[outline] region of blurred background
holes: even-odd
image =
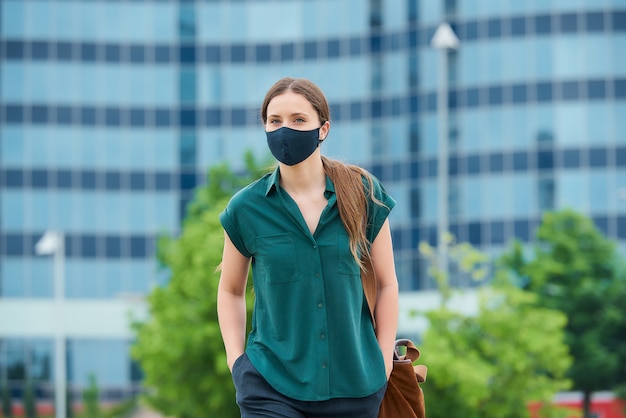
[[[89,387],[91,375],[97,379],[101,402],[118,402],[140,391],[143,374],[128,352],[134,338],[129,319],[146,317],[145,295],[169,279],[157,266],[154,247],[159,234],[177,235],[195,189],[204,183],[208,167],[227,161],[235,171],[244,169],[243,153],[247,150],[264,159],[268,154],[258,112],[266,90],[283,76],[309,78],[323,89],[332,108],[332,131],[322,148],[324,154],[363,166],[380,178],[398,202],[391,219],[402,306],[401,331],[408,335],[420,334],[406,315],[417,304],[429,304],[436,287],[417,248],[421,240],[436,246],[441,228],[490,255],[497,256],[514,237],[529,244],[544,212],[570,207],[590,217],[598,229],[626,252],[626,0],[176,0],[0,0],[0,380],[9,386],[12,399],[21,399],[28,381],[41,405],[54,399],[55,362],[65,361],[68,386],[77,393]],[[442,47],[430,43],[441,22],[449,22],[457,43]],[[476,286],[465,275],[450,276],[454,287]],[[34,248],[48,231],[47,247]],[[60,346],[67,356],[54,360]]]

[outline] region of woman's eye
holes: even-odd
[[[276,124],[280,123],[280,121],[276,119],[273,119],[272,121],[271,119],[269,123],[272,124]]]
[[[293,122],[298,123],[303,123],[305,122],[304,119],[300,118],[298,118]]]

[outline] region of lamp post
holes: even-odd
[[[35,249],[37,255],[54,255],[54,294],[56,323],[55,332],[55,358],[54,362],[55,378],[55,418],[66,418],[66,349],[65,344],[63,308],[64,292],[64,281],[65,255],[64,234],[57,231],[47,231],[36,244]]]
[[[439,138],[437,174],[438,186],[438,217],[437,228],[438,270],[444,275],[448,276],[448,261],[446,236],[449,232],[448,205],[449,184],[448,171],[448,143],[449,139],[448,112],[448,50],[458,48],[459,40],[448,23],[444,22],[438,26],[430,44],[439,51],[439,87],[437,95],[438,128]]]

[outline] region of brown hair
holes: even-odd
[[[364,177],[368,183],[368,193],[371,200],[378,204],[383,204],[373,195],[374,189],[372,179],[368,172],[360,167],[348,164],[322,156],[322,161],[325,172],[334,184],[340,217],[349,237],[350,249],[362,270],[366,264],[360,257],[365,257],[369,264],[370,258],[369,248],[370,244],[366,235],[368,206],[363,181]],[[261,118],[264,124],[267,122],[267,109],[271,100],[275,97],[289,91],[302,95],[309,101],[318,114],[322,124],[330,120],[330,108],[322,91],[313,83],[306,79],[283,78],[275,83],[269,90],[266,95],[261,108]]]

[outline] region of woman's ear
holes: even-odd
[[[325,140],[327,138],[330,128],[330,123],[329,121],[325,121],[320,128],[319,139],[321,141]]]

